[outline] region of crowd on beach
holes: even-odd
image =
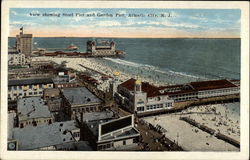
[[[239,107],[239,102],[234,103],[224,104],[215,104],[198,106],[194,106],[186,109],[180,112],[168,114],[160,115],[153,117],[145,117],[144,120],[148,123],[156,127],[159,126],[165,129],[164,133],[166,137],[173,141],[179,139],[178,144],[186,150],[195,150],[200,151],[204,150],[211,151],[238,151],[238,148],[228,143],[224,142],[192,125],[184,121],[180,120],[181,117],[187,117],[194,120],[199,123],[203,125],[213,129],[217,132],[225,135],[237,141],[240,141],[240,121],[239,110],[235,109],[235,108]],[[199,139],[199,141],[195,140]]]
[[[191,107],[178,113],[174,113],[167,116],[172,118],[168,119],[160,118],[166,116],[164,115],[160,115],[159,118],[155,117],[149,117],[152,119],[146,119],[147,123],[151,124],[151,127],[160,129],[161,134],[167,135],[168,129],[163,125],[159,125],[164,123],[169,120],[177,125],[179,124],[175,122],[179,121],[179,117],[184,116],[191,118],[200,123],[214,129],[218,132],[222,133],[236,140],[240,141],[240,124],[239,113],[233,110],[228,109],[227,105],[223,104],[214,104],[212,105],[208,105]],[[95,59],[87,58],[76,58],[54,57],[34,57],[33,60],[43,60],[52,61],[60,65],[62,62],[66,62],[66,67],[71,68],[77,71],[82,72],[87,72],[88,68],[108,76],[114,77],[114,72],[120,72],[119,76],[115,78],[117,78],[121,83],[131,78],[140,79],[141,81],[145,81],[153,84],[159,86],[167,85],[166,82],[155,81],[155,79],[152,79],[143,77],[139,77],[132,74],[128,74],[116,68],[116,69],[106,65],[98,63]],[[93,78],[97,79],[99,83],[97,87],[99,90],[106,91],[112,79],[103,80],[101,74],[93,74]],[[191,127],[192,132],[196,133],[200,130]]]
[[[52,61],[58,64],[61,64],[62,62],[66,62],[66,67],[71,68],[75,70],[80,72],[84,72],[88,70],[87,68],[89,68],[96,71],[106,75],[109,76],[114,77],[114,72],[120,72],[119,76],[115,78],[117,78],[120,82],[123,82],[131,78],[139,79],[139,80],[143,81],[148,82],[155,85],[155,86],[159,86],[166,85],[166,83],[158,81],[155,81],[155,80],[151,78],[147,78],[140,76],[126,73],[116,68],[117,69],[111,68],[111,67],[104,64],[102,64],[98,63],[95,59],[87,58],[74,58],[56,57],[33,57],[33,60],[39,60]],[[100,74],[96,74],[92,76],[94,77],[98,80],[99,84],[98,89],[103,90],[103,91],[107,90],[111,79],[106,80],[102,80]]]

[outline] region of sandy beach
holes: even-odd
[[[196,151],[238,151],[240,149],[230,144],[218,139],[215,137],[193,126],[186,122],[178,119],[181,117],[188,117],[195,120],[197,122],[211,128],[236,140],[240,142],[240,127],[239,116],[231,116],[228,109],[226,109],[228,105],[233,105],[231,104],[217,104],[215,105],[211,105],[197,106],[187,109],[175,114],[168,114],[162,115],[155,117],[147,117],[143,119],[155,126],[158,124],[162,127],[168,131],[165,133],[166,137],[176,142],[177,140],[177,134],[178,136],[178,143],[182,147],[187,150]]]
[[[115,72],[119,72],[121,73],[118,78],[120,82],[123,82],[131,78],[138,78],[142,81],[148,82],[157,86],[164,85],[166,85],[166,83],[164,83],[150,79],[146,78],[136,77],[134,75],[130,75],[120,71],[121,70],[114,69],[110,67],[99,63],[94,60],[96,59],[90,58],[78,58],[58,57],[47,57],[43,56],[45,57],[32,57],[32,61],[40,61],[38,60],[45,61],[52,61],[58,64],[61,64],[61,62],[66,61],[66,66],[75,70],[83,72],[84,71],[86,71],[86,67],[90,68],[99,72],[113,77],[114,76],[113,73]],[[100,84],[97,89],[106,90],[111,80],[112,79],[103,81],[101,79],[101,75],[96,74],[93,78],[96,78]]]

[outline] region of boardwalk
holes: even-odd
[[[147,124],[141,120],[140,120],[138,124],[137,123],[137,128],[140,132],[142,136],[143,141],[142,139],[143,144],[142,145],[143,149],[141,150],[159,151],[183,151],[183,149],[167,138],[161,133],[158,131],[152,126]]]

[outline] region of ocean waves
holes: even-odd
[[[179,72],[174,71],[169,69],[165,69],[150,65],[127,61],[128,60],[118,59],[108,58],[104,58],[108,64],[109,65],[126,72],[128,72],[131,74],[138,74],[143,77],[150,78],[154,80],[160,81],[164,81],[168,83],[174,84],[175,83],[187,83],[191,81],[206,80],[207,78],[203,76],[192,75],[187,73]],[[116,64],[119,64],[119,66],[116,66]]]

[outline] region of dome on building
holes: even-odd
[[[113,75],[115,76],[119,76],[120,74],[120,72],[114,72]]]
[[[135,83],[136,85],[140,85],[141,83],[141,81],[140,80],[136,80]]]

